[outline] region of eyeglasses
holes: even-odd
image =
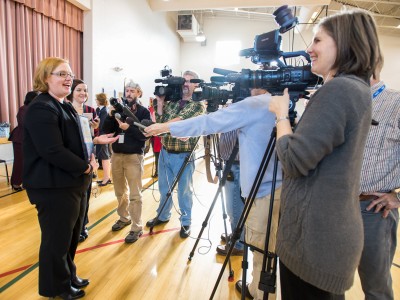
[[[68,76],[72,79],[76,78],[75,77],[75,75],[74,74],[63,71],[61,71],[59,72],[54,73],[53,71],[51,74],[54,75],[56,75],[63,78],[67,78]]]

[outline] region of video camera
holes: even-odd
[[[295,103],[301,98],[307,98],[309,93],[307,90],[311,88],[315,88],[319,81],[318,77],[311,72],[311,61],[309,55],[304,51],[290,52],[286,53],[280,50],[282,37],[279,33],[284,33],[293,28],[298,22],[297,17],[293,17],[292,11],[285,5],[278,8],[273,14],[278,25],[280,25],[280,29],[255,36],[253,48],[240,50],[239,56],[250,57],[253,63],[262,65],[263,70],[256,70],[244,69],[240,72],[236,72],[222,69],[215,68],[213,72],[224,76],[211,76],[211,82],[216,83],[235,84],[236,93],[229,94],[233,102],[242,100],[241,95],[251,88],[263,88],[273,95],[282,94],[285,88],[289,89],[290,100],[289,115],[292,125],[297,114],[295,111]],[[197,94],[197,99],[208,100],[208,106],[212,102],[225,101],[215,97],[226,96],[226,92],[221,90],[218,92],[214,90],[211,91],[203,87],[201,94]],[[303,57],[307,63],[300,66],[292,66],[286,64],[286,58]]]
[[[171,101],[176,102],[182,99],[183,93],[182,88],[185,83],[185,79],[182,77],[172,76],[172,70],[165,66],[160,72],[162,79],[155,79],[155,83],[160,83],[163,84],[155,87],[154,95],[159,96],[165,96],[165,101]]]
[[[211,76],[211,83],[207,83],[201,82],[199,85],[202,91],[195,91],[192,96],[192,101],[198,101],[207,100],[207,112],[213,112],[218,110],[219,105],[225,105],[231,99],[233,103],[242,100],[250,95],[249,89],[242,89],[239,84],[232,85],[224,82],[222,83],[213,80]],[[221,86],[225,86],[229,89],[222,89]],[[230,73],[235,71],[229,71]]]

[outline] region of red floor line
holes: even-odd
[[[114,241],[105,243],[94,246],[81,249],[75,252],[77,253],[77,254],[89,251],[95,249],[105,247],[111,245],[120,243],[124,242],[124,239]],[[151,235],[150,233],[146,233],[141,236],[141,238],[147,237],[153,235],[170,232],[180,230],[180,226],[175,228],[167,229],[166,230],[154,231]],[[32,264],[28,265],[0,274],[0,278],[25,270],[32,266]]]

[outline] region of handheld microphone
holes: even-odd
[[[121,120],[122,117],[120,113],[114,113],[114,117],[117,119]]]
[[[128,117],[127,117],[125,121],[126,123],[130,125],[134,125],[134,120],[132,118]]]
[[[136,122],[140,123],[140,121],[139,120],[127,106],[123,106],[123,112],[126,116],[131,118],[132,119]]]

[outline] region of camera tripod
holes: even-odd
[[[184,161],[181,166],[170,187],[166,195],[166,199],[161,207],[159,212],[155,218],[153,224],[157,223],[157,222],[165,207],[169,200],[172,201],[172,196],[171,196],[174,190],[174,189],[183,173],[187,165],[192,158],[195,151],[197,145],[199,141],[200,137],[198,137],[194,146],[191,152],[185,157]],[[149,228],[149,234],[153,234],[153,231],[154,225]]]
[[[211,205],[205,219],[202,224],[202,228],[201,229],[194,245],[191,252],[190,252],[188,260],[191,261],[201,237],[207,225],[213,209],[221,193],[222,214],[223,212],[224,229],[225,235],[228,236],[227,231],[227,227],[226,222],[227,216],[224,203],[224,197],[222,191],[225,184],[232,165],[235,158],[239,150],[237,139],[236,142],[227,162],[226,163],[222,173],[222,164],[217,164],[217,175],[219,179],[219,184],[218,188]],[[229,259],[229,276],[230,280],[233,280],[234,274],[231,264]],[[213,135],[214,139],[214,145],[218,144],[218,136]],[[218,149],[216,152],[219,161],[221,161]]]
[[[264,299],[268,299],[268,295],[275,292],[276,282],[276,275],[277,259],[276,255],[268,250],[272,222],[272,218],[274,199],[274,195],[276,184],[276,179],[278,167],[278,159],[275,153],[272,183],[270,197],[270,202],[267,226],[264,250],[258,248],[254,246],[245,243],[245,248],[242,265],[243,269],[242,282],[242,292],[241,299],[244,300],[245,298],[246,281],[247,257],[248,247],[263,254],[263,259],[262,270],[260,276],[260,281],[258,286],[260,290],[264,291]],[[271,133],[270,139],[265,152],[251,189],[249,195],[246,200],[245,205],[237,226],[232,234],[229,250],[225,259],[211,295],[209,299],[213,299],[220,281],[223,275],[225,267],[230,259],[235,243],[240,237],[253,204],[265,173],[275,148],[276,140],[276,127],[274,127]]]

